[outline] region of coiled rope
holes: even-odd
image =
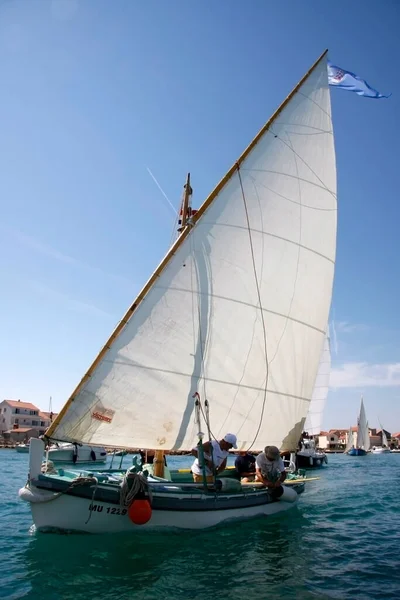
[[[120,503],[121,507],[130,507],[137,496],[147,495],[151,504],[152,498],[152,494],[147,479],[140,473],[136,473],[127,471],[123,478],[120,488]]]

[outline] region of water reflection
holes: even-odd
[[[395,598],[400,585],[398,550],[399,519],[398,510],[399,456],[369,457],[359,460],[341,456],[331,457],[328,468],[320,473],[321,479],[308,487],[297,508],[276,516],[227,525],[213,530],[201,531],[107,535],[49,534],[28,534],[31,518],[29,507],[17,499],[16,490],[25,483],[26,473],[22,454],[11,476],[2,479],[4,498],[0,508],[2,512],[3,570],[0,598],[10,600],[24,599],[33,600],[153,600],[231,599],[262,600],[280,599],[323,600],[330,598],[372,600]],[[9,474],[13,461],[8,459],[3,465],[3,472]]]
[[[90,596],[97,599],[132,598],[193,598],[201,594],[209,595],[213,589],[213,598],[234,598],[244,594],[249,598],[266,598],[265,589],[280,591],[284,585],[289,591],[291,581],[304,567],[306,558],[301,556],[301,532],[307,521],[295,508],[282,519],[282,515],[266,519],[258,519],[226,526],[218,529],[196,532],[170,532],[166,533],[142,532],[135,535],[120,534],[116,535],[36,534],[31,538],[25,553],[25,568],[32,587],[29,597],[64,598],[82,598],[85,587],[90,588]],[[292,592],[299,591],[298,580]]]

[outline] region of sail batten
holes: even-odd
[[[180,450],[191,449],[196,442],[193,395],[196,391],[209,400],[212,432],[216,437],[232,430],[238,437],[239,447],[263,448],[268,442],[284,449],[295,449],[308,411],[325,336],[331,299],[336,247],[336,170],[326,60],[324,56],[295,89],[269,123],[258,135],[236,164],[193,218],[194,226],[186,228],[130,310],[49,431],[48,436],[59,439],[120,447],[140,447]]]

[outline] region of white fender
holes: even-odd
[[[61,493],[56,493],[50,492],[46,490],[40,491],[36,488],[24,487],[19,490],[19,498],[27,502],[34,503],[38,503],[47,502],[55,499],[59,497]]]
[[[237,492],[241,491],[242,487],[240,482],[234,479],[226,478],[222,478],[217,480],[218,485],[220,485],[220,490],[228,493],[231,492]]]
[[[278,500],[283,501],[291,503],[295,502],[298,498],[298,495],[296,491],[287,486],[283,485],[283,489],[284,491],[283,495]]]

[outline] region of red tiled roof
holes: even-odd
[[[346,434],[348,430],[346,429],[331,429],[330,431],[329,429],[329,434],[335,434],[339,437]]]
[[[50,412],[40,411],[39,414],[40,417],[45,419],[48,420],[50,419]],[[53,420],[57,415],[58,413],[53,413],[52,416]]]
[[[8,434],[15,433],[24,433],[30,431],[38,431],[33,427],[26,427],[22,428],[18,428],[9,430],[4,432],[5,433],[10,433]]]
[[[335,434],[339,436],[339,437],[347,434],[349,430],[348,428],[344,429],[333,429],[329,430],[328,434]],[[351,427],[351,429],[353,432],[357,432],[358,431],[358,427],[356,425],[355,427]]]
[[[23,408],[31,410],[39,411],[39,408],[31,403],[27,402],[23,402],[19,400],[11,400],[5,399],[4,402],[8,403],[11,407],[16,408]]]
[[[400,438],[400,432],[397,432],[391,435],[393,436],[390,437],[394,438],[392,437],[396,438]]]
[[[329,432],[325,431],[321,431],[319,435],[321,436],[325,436],[328,435]]]

